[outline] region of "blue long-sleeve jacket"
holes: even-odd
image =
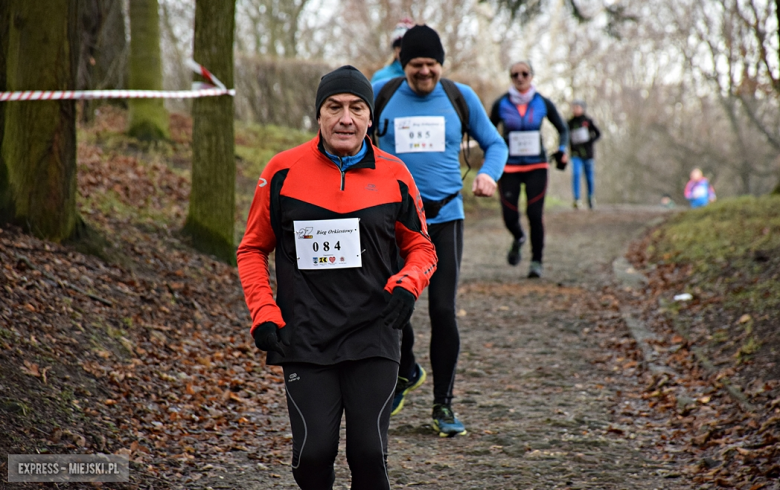
[[[528,106],[524,116],[520,115],[517,107],[510,101],[508,92],[497,99],[492,106],[490,119],[496,126],[503,121],[504,129],[504,139],[508,141],[509,132],[516,131],[540,131],[545,116],[553,124],[559,134],[559,143],[558,148],[561,152],[566,150],[569,139],[568,127],[559,114],[553,103],[548,99],[539,94],[535,94]],[[537,155],[521,156],[510,156],[506,165],[531,165],[548,161],[542,138],[540,133],[541,153]]]
[[[380,148],[393,154],[403,161],[411,173],[423,199],[427,201],[439,201],[460,191],[463,186],[459,158],[462,136],[461,123],[456,111],[440,82],[430,94],[422,96],[414,92],[405,80],[388,101],[380,116],[379,129],[387,131],[378,139]],[[487,175],[497,181],[502,175],[508,152],[506,144],[488,117],[476,93],[467,85],[456,83],[469,107],[469,134],[485,152],[484,162],[478,173]],[[413,117],[417,116],[443,116],[445,120],[445,150],[441,152],[421,152],[397,153],[395,146],[396,137],[394,122],[396,118]],[[427,218],[427,224],[437,224],[464,218],[462,195],[443,206],[436,218]],[[388,80],[373,84],[374,93],[378,94]]]
[[[383,80],[388,80],[397,77],[406,75],[401,64],[398,60],[394,60],[393,62],[389,64],[375,72],[371,79],[371,83],[373,84]]]

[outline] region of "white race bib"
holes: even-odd
[[[417,117],[395,118],[394,122],[395,136],[395,149],[397,154],[403,153],[420,152],[441,152],[445,151],[445,118],[442,116],[431,116],[429,117]]]
[[[590,133],[588,127],[579,127],[571,132],[571,142],[574,144],[580,144],[587,143],[590,139]]]
[[[692,193],[692,198],[695,199],[700,199],[708,195],[708,188],[704,185],[697,185],[693,188]]]
[[[541,146],[540,131],[513,131],[509,133],[509,156],[533,156],[541,154]]]
[[[298,268],[304,270],[355,268],[362,267],[362,261],[359,226],[359,218],[346,218],[344,219],[300,221],[294,221],[295,243]]]

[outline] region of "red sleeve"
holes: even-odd
[[[693,180],[689,180],[685,187],[684,194],[684,195],[686,199],[691,199],[692,195],[692,188],[695,183]]]
[[[269,255],[274,249],[276,245],[276,237],[271,224],[270,208],[271,196],[271,182],[278,165],[274,165],[273,159],[266,167],[261,176],[249,212],[245,234],[237,250],[237,260],[238,270],[247,305],[252,318],[252,331],[258,325],[265,322],[272,322],[281,328],[285,325],[281,312],[275,301],[269,279],[269,268],[268,263]]]
[[[404,266],[399,272],[389,278],[384,289],[391,294],[395,287],[402,287],[413,294],[417,299],[424,288],[428,286],[431,277],[436,269],[437,259],[435,249],[428,234],[422,201],[418,190],[411,176],[403,166],[404,175],[398,182],[402,190],[403,200],[401,211],[395,225],[396,240],[399,247],[401,256],[404,260]]]

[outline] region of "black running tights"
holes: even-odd
[[[456,313],[456,300],[459,272],[463,251],[463,219],[437,224],[428,225],[429,234],[436,249],[438,260],[437,268],[432,277],[428,290],[429,314],[431,325],[430,359],[432,368],[434,404],[450,404],[453,397],[453,389],[460,345]],[[400,376],[409,377],[413,372],[416,361],[413,351],[414,331],[410,322],[403,329],[401,351]]]
[[[503,217],[505,225],[516,240],[525,236],[520,221],[519,204],[521,184],[525,184],[525,190],[527,203],[526,212],[529,222],[532,253],[532,261],[542,262],[544,243],[544,234],[543,211],[548,178],[548,169],[542,168],[526,172],[504,173],[498,183]]]
[[[398,372],[398,363],[384,358],[370,358],[362,360],[342,362],[338,364],[326,366],[304,363],[283,364],[288,407],[293,437],[292,474],[302,490],[330,490],[335,480],[334,463],[338,451],[339,433],[342,414],[346,414],[346,454],[352,477],[352,490],[390,490],[390,485],[386,467],[389,419]]]

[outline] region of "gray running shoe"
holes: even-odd
[[[541,278],[543,269],[542,263],[538,261],[532,261],[530,265],[529,272],[527,278]]]

